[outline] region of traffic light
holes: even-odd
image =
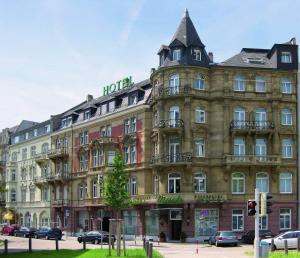
[[[248,200],[247,202],[247,206],[248,216],[254,216],[256,213],[256,202],[253,200]]]
[[[271,199],[273,198],[271,194],[267,193],[261,193],[260,198],[261,216],[266,216],[266,214],[272,213],[272,208],[271,210],[272,203]]]

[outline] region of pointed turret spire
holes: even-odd
[[[180,41],[181,43],[187,47],[192,46],[199,46],[204,47],[204,46],[200,39],[191,19],[190,19],[188,10],[186,9],[184,13],[184,15],[171,41],[170,45],[176,40]]]

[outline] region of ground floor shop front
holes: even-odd
[[[206,239],[217,230],[233,230],[239,237],[249,230],[254,230],[254,217],[248,217],[246,203],[242,202],[227,202],[220,203],[194,203],[163,205],[143,205],[122,211],[122,216],[124,223],[126,237],[130,238],[146,236],[158,238],[159,235],[165,235],[167,241],[179,241],[184,238],[188,241],[201,240]],[[73,233],[95,230],[109,231],[109,226],[111,223],[111,230],[115,231],[114,222],[109,220],[117,217],[115,213],[107,207],[67,207],[54,211],[54,220],[58,221],[58,226],[62,227]],[[297,229],[297,202],[274,202],[272,208],[273,212],[267,216],[260,219],[260,229],[270,229],[274,234],[291,229]]]

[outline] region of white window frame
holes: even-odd
[[[98,184],[97,180],[95,180],[93,181],[92,190],[92,196],[94,199],[98,197]]]
[[[176,193],[180,193],[181,191],[181,178],[180,174],[176,173],[169,173],[168,176],[168,193],[172,193],[172,194]],[[173,192],[169,191],[171,190],[170,187],[170,182],[173,181],[174,187]],[[177,192],[176,187],[177,181],[179,181],[179,192]]]
[[[181,59],[181,49],[174,49],[172,52],[172,60],[175,61],[180,61]]]
[[[260,190],[260,192],[264,192],[268,193],[269,191],[269,186],[270,182],[269,181],[269,177],[267,173],[265,172],[259,172],[257,173],[256,174],[256,188],[259,188]],[[263,189],[260,187],[259,186],[264,184],[263,181],[266,181],[267,182],[266,186],[267,184],[267,189]]]
[[[194,60],[199,61],[203,60],[202,59],[202,57],[201,50],[196,48],[193,48],[192,53],[193,51],[194,59]]]
[[[293,140],[290,138],[285,138],[283,139],[282,140],[282,158],[288,159],[293,158]],[[288,149],[289,151],[290,149],[290,155],[289,153]],[[289,142],[289,143],[287,142],[288,140]]]
[[[203,75],[199,75],[195,78],[194,87],[195,89],[200,91],[203,90],[201,91],[205,90],[205,77]]]
[[[204,109],[202,108],[196,108],[195,111],[195,123],[206,123],[206,113]]]
[[[286,78],[282,78],[281,83],[281,93],[286,94],[291,94],[292,92],[292,83],[290,79]]]
[[[206,174],[199,172],[201,173],[198,173],[194,174],[194,181],[195,189],[195,193],[205,193],[206,191]],[[203,184],[203,189],[201,189],[201,181]]]
[[[281,112],[281,125],[287,125],[289,126],[293,124],[292,111],[289,109],[283,109]]]
[[[281,62],[284,63],[292,63],[292,56],[291,52],[287,52],[287,51],[285,52],[281,52]]]
[[[259,229],[262,230],[268,230],[268,215],[264,215],[266,216],[259,216]],[[265,219],[265,224],[264,226],[263,219]]]
[[[130,192],[131,196],[133,196],[137,195],[137,181],[136,177],[132,177],[131,179],[130,177]]]
[[[267,89],[267,84],[265,78],[261,76],[256,76],[255,83],[255,91],[258,93],[265,93]]]
[[[244,231],[244,209],[240,209],[236,208],[237,209],[232,209],[232,231],[236,232],[243,231]],[[234,228],[233,225],[234,224],[233,221],[235,218],[237,221],[237,228]],[[240,228],[239,224],[239,220],[240,216],[242,219],[242,224]],[[234,214],[234,211],[241,211],[241,213],[239,214]]]
[[[234,91],[240,92],[244,92],[246,89],[246,81],[244,76],[240,75],[237,75],[235,76],[233,81],[234,81],[233,85]]]
[[[153,190],[154,194],[158,194],[159,192],[159,179],[158,175],[155,175],[154,177],[153,186]]]
[[[280,230],[286,230],[291,229],[292,217],[291,208],[280,208],[279,223]],[[281,218],[285,219],[284,220],[284,227],[281,227]],[[287,222],[286,219],[288,219],[289,227],[286,227]],[[282,212],[284,211],[285,209],[285,212]],[[288,209],[288,212],[286,212],[287,211]]]
[[[195,156],[198,157],[205,157],[205,139],[203,138],[199,138],[195,140]]]
[[[245,180],[246,182],[245,175],[243,173],[239,172],[234,172],[233,174],[232,172],[231,179],[231,184],[232,194],[244,194],[245,192]],[[238,191],[239,190],[240,186],[240,184],[242,184],[243,190],[242,192]],[[237,180],[237,184],[236,184],[237,189],[235,189],[234,188],[234,181]],[[236,191],[234,190],[238,190]]]
[[[293,193],[293,174],[290,172],[281,172],[279,176],[279,192],[282,194],[289,194]],[[290,191],[286,190],[289,188],[288,185],[289,183],[290,185]],[[282,188],[284,189],[282,192]]]

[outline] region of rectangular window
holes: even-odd
[[[199,49],[193,49],[194,59],[194,60],[199,61],[201,61],[201,50]]]
[[[288,172],[282,172],[284,173],[280,173],[280,193],[292,193],[292,173]]]
[[[268,228],[268,217],[267,215],[265,216],[260,216],[259,219],[259,229],[262,230],[267,230]]]
[[[233,151],[235,158],[236,159],[240,160],[244,160],[245,152],[245,142],[244,138],[234,138],[234,144]]]
[[[233,209],[232,212],[232,231],[243,231],[244,227],[244,218],[243,209]]]
[[[127,164],[131,163],[130,162],[130,147],[129,146],[125,146],[124,149],[124,162]]]
[[[195,145],[196,157],[205,157],[205,142],[203,138],[199,138],[201,139],[198,139],[195,141]]]
[[[27,148],[24,148],[22,151],[22,158],[23,160],[27,159]]]
[[[134,117],[130,119],[130,124],[131,132],[136,132],[136,118]]]
[[[86,120],[90,119],[91,115],[91,111],[89,110],[88,110],[84,112],[83,116],[83,120]]]
[[[285,158],[293,158],[293,144],[292,139],[283,139],[282,142],[282,157]]]
[[[46,125],[44,128],[44,134],[46,134],[50,132],[50,125]]]
[[[131,145],[130,150],[130,163],[133,164],[131,163],[136,163],[136,158],[137,160],[136,155],[137,157],[136,147],[135,145]]]
[[[205,123],[206,118],[205,117],[205,110],[201,109],[196,109],[195,112],[195,122],[198,123]]]
[[[128,99],[128,105],[130,105],[137,104],[138,100],[138,98],[137,94],[133,94],[129,96]]]
[[[290,52],[282,52],[281,55],[281,62],[284,63],[292,63],[292,56]]]
[[[107,104],[103,104],[102,106],[101,104],[101,115],[103,115],[107,113]]]
[[[256,92],[266,92],[266,82],[264,78],[260,76],[257,76],[256,79]]]
[[[245,91],[246,87],[246,82],[244,78],[245,77],[237,76],[234,80],[234,91],[241,91],[241,92]]]
[[[286,230],[291,229],[291,209],[289,208],[283,208],[281,209],[280,210],[280,230]]]
[[[115,153],[115,151],[108,151],[108,164],[111,165],[114,163]]]
[[[173,61],[177,61],[181,60],[181,50],[179,49],[174,49],[173,52]]]
[[[34,129],[33,134],[34,138],[35,137],[39,134],[38,133],[37,129]]]
[[[124,121],[124,132],[125,134],[129,134],[130,132],[130,121],[131,120],[127,119]]]
[[[88,144],[89,140],[89,136],[87,131],[83,132],[79,134],[80,141],[80,145],[83,145]]]
[[[281,124],[284,125],[292,125],[292,112],[288,109],[283,109],[281,113]]]
[[[109,112],[113,112],[115,109],[115,101],[110,101],[112,102],[109,102],[108,106]]]

